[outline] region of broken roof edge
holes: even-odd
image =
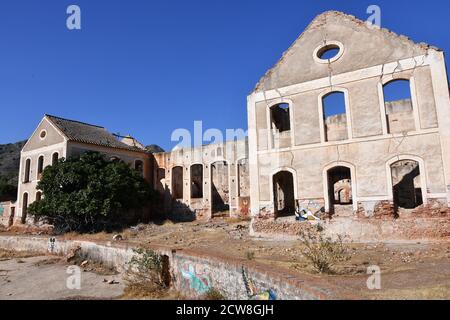
[[[197,146],[174,148],[170,150],[162,152],[152,153],[153,154],[170,154],[174,152],[190,150],[198,149],[207,147],[211,147],[223,145],[224,146],[231,143],[236,143],[243,142],[248,143],[248,136],[246,136],[246,137],[234,140],[228,140],[221,142],[215,142],[208,144],[204,144]]]
[[[265,91],[267,90],[262,87],[263,83],[284,60],[287,54],[303,37],[306,32],[319,20],[330,15],[334,15],[344,17],[350,19],[353,23],[363,24],[367,28],[366,23],[362,20],[353,15],[345,13],[341,11],[333,10],[328,10],[316,16],[307,26],[303,31],[288,48],[288,49],[284,51],[280,58],[272,67],[268,69],[265,73],[259,80],[252,91],[251,90],[250,95],[256,92]],[[398,37],[398,38],[409,42],[415,46],[419,46],[426,50],[431,49],[437,51],[442,52],[443,50],[437,47],[424,42],[417,43],[412,40],[408,36],[396,33],[386,28],[379,28],[378,31],[389,35]]]

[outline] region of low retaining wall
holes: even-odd
[[[159,247],[152,249],[169,258],[171,283],[174,288],[189,297],[200,297],[212,288],[219,290],[228,299],[246,300],[251,299],[309,300],[324,299],[353,298],[350,293],[344,291],[340,288],[334,287],[318,278],[305,275],[300,278],[298,274],[291,274],[287,272],[276,272],[264,266],[254,264],[250,261],[236,259],[236,260],[203,255],[185,250],[173,250]],[[127,270],[127,264],[133,256],[133,247],[124,244],[110,243],[101,244],[85,241],[63,240],[57,239],[53,242],[48,238],[41,237],[7,236],[0,236],[0,248],[22,251],[33,251],[43,253],[51,253],[59,255],[66,255],[75,247],[80,246],[80,253],[88,259],[101,262],[110,267],[114,267],[119,271]],[[247,287],[253,288],[251,294],[248,293]]]

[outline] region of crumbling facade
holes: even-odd
[[[152,154],[146,153],[132,137],[118,142],[102,128],[46,116],[22,151],[18,205],[15,211],[24,223],[26,215],[24,208],[33,200],[39,200],[40,194],[34,189],[42,169],[57,157],[67,157],[90,149],[117,156],[140,169],[161,195],[160,209],[172,217],[182,220],[207,220],[217,215],[252,218],[251,233],[296,235],[303,224],[299,222],[298,212],[304,212],[327,223],[326,229],[330,234],[345,233],[356,239],[375,240],[448,237],[450,228],[450,103],[447,76],[443,51],[425,44],[417,44],[405,37],[377,28],[346,14],[332,11],[317,16],[274,67],[268,71],[248,97],[248,139]],[[93,132],[95,139],[72,135],[65,125]],[[396,86],[402,86],[406,92],[399,93]]]
[[[233,217],[250,217],[250,199],[249,180],[248,145],[247,140],[239,140],[190,148],[178,149],[171,152],[153,154],[155,163],[154,186],[163,196],[164,206],[164,211],[174,218],[181,220],[207,220],[215,216],[224,214]]]
[[[404,36],[399,36],[387,30],[371,27],[352,16],[337,12],[326,12],[316,18],[276,64],[260,81],[248,99],[251,211],[255,218],[277,218],[285,215],[286,211],[293,215],[292,204],[318,213],[318,208],[334,217],[344,216],[368,218],[383,216],[392,218],[424,210],[436,215],[447,215],[450,196],[450,107],[448,84],[443,52],[424,44],[416,44]],[[390,102],[386,91],[397,82],[407,82],[409,98]],[[327,98],[333,97],[342,107],[340,112],[326,111]],[[284,119],[280,120],[280,106],[284,113]]]

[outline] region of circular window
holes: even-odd
[[[43,129],[40,133],[40,138],[43,139],[46,137],[47,132],[44,130]]]
[[[342,56],[344,52],[344,48],[342,44],[342,43],[335,41],[327,41],[316,49],[314,52],[314,60],[319,63],[328,63],[326,64],[333,62],[337,60]]]

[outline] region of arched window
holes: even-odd
[[[136,160],[135,163],[135,170],[139,172],[142,176],[144,172],[144,165],[143,161],[139,160]]]
[[[295,214],[295,199],[294,182],[294,178],[292,173],[288,171],[280,171],[273,175],[273,190],[275,217],[289,216]]]
[[[41,201],[42,197],[42,193],[41,191],[37,191],[36,194],[36,198],[35,200],[36,202]]]
[[[28,193],[25,192],[23,195],[22,204],[22,212],[21,223],[24,224],[25,224],[27,216],[28,206]]]
[[[275,105],[270,108],[270,118],[271,134],[272,144],[274,148],[282,148],[291,146],[291,136],[290,109],[288,103],[282,103]]]
[[[54,152],[56,153],[53,153],[52,158],[52,166],[56,164],[59,158],[59,156],[58,152]]]
[[[119,162],[120,160],[120,158],[116,156],[111,156],[109,159],[110,162]]]
[[[230,200],[229,195],[229,174],[228,163],[225,161],[218,161],[211,164],[210,171],[211,190],[212,212],[213,214],[227,212],[229,209]]]
[[[329,210],[330,214],[334,214],[338,216],[351,216],[353,213],[353,201],[352,180],[351,169],[347,167],[341,166],[337,166],[332,168],[327,171],[327,183],[328,187],[327,194],[329,206]]]
[[[190,174],[191,180],[191,199],[198,199],[203,198],[203,165],[201,164],[195,164],[191,166]]]
[[[348,140],[347,120],[345,98],[345,94],[342,92],[332,92],[322,97],[322,103],[324,120],[324,131],[325,141],[335,141]]]
[[[183,167],[179,166],[172,168],[172,197],[175,199],[183,199]]]
[[[385,106],[386,120],[388,133],[401,133],[415,130],[415,125],[411,95],[410,82],[409,80],[402,79],[398,79],[386,83],[383,87],[384,100]]]
[[[391,164],[391,171],[392,179],[394,204],[396,212],[398,213],[399,209],[413,209],[423,204],[423,196],[422,191],[420,166],[418,162],[413,160],[401,160]]]
[[[44,156],[39,156],[38,160],[37,173],[37,180],[39,180],[41,179],[44,167]]]
[[[26,183],[30,182],[30,177],[31,163],[31,159],[27,159],[25,163],[25,169],[23,182]]]

